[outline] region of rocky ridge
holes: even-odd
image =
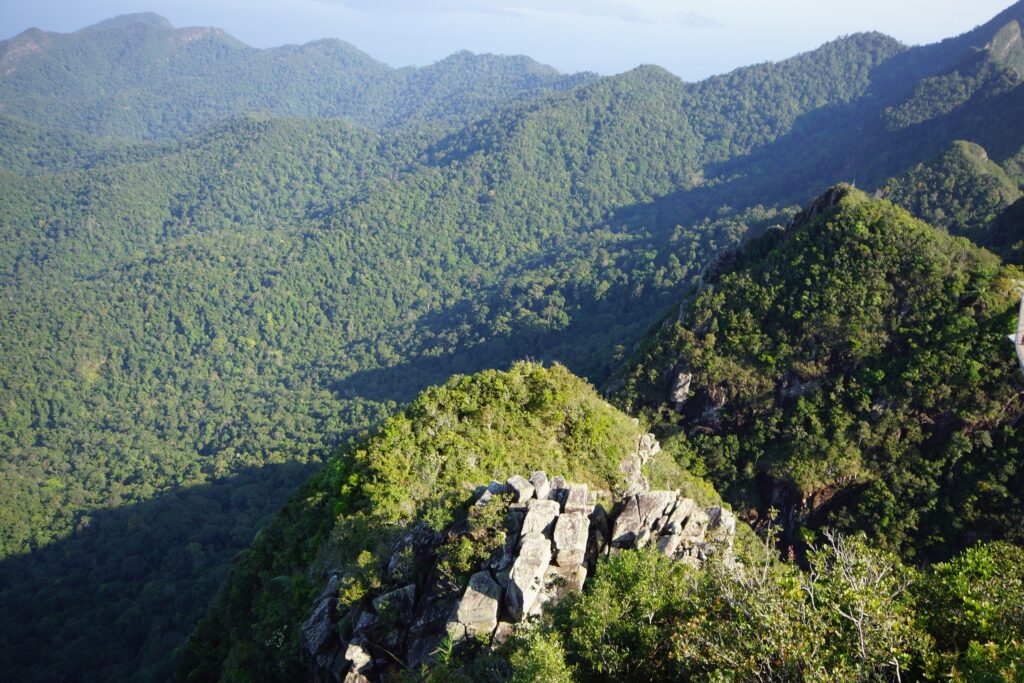
[[[442,544],[461,539],[480,541],[480,533],[462,522],[440,533],[419,524],[394,544],[381,594],[367,604],[358,604],[344,613],[337,608],[341,576],[332,574],[303,627],[303,648],[311,680],[326,683],[360,683],[379,680],[396,666],[415,671],[431,660],[440,648],[469,643],[494,647],[506,641],[515,629],[539,616],[545,606],[557,604],[566,594],[581,591],[601,556],[653,545],[666,555],[698,567],[714,552],[731,564],[736,521],[732,513],[718,506],[703,507],[676,491],[650,491],[641,467],[661,449],[650,434],[640,437],[636,453],[620,465],[628,486],[612,505],[612,494],[534,471],[529,478],[518,475],[477,489],[469,517],[487,515],[496,521],[486,558],[471,570],[468,580],[454,581],[444,566]]]

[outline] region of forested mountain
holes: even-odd
[[[564,368],[521,363],[507,371],[455,377],[423,394],[311,479],[241,557],[220,599],[188,641],[175,680],[343,680],[371,680],[363,673],[428,681],[541,682],[661,680],[687,681],[746,680],[1014,680],[1022,663],[1024,550],[1008,543],[981,543],[949,562],[920,571],[863,538],[833,536],[810,552],[808,569],[775,559],[775,550],[739,523],[728,546],[714,524],[707,529],[710,556],[699,562],[679,560],[660,542],[634,548],[620,530],[630,508],[609,504],[627,485],[628,471],[619,464],[650,440],[628,416],[614,409]],[[602,547],[602,533],[614,546],[585,563],[582,593],[555,579],[541,614],[525,625],[499,608],[492,575],[512,588],[528,544],[552,535],[558,551],[554,576],[565,564],[560,527],[589,485],[595,493],[588,546]],[[656,512],[668,495],[724,517],[717,494],[667,453],[651,448],[642,468],[648,478],[633,501]],[[436,649],[416,652],[443,625],[462,615],[482,633],[435,635]],[[516,551],[521,527],[520,556],[510,571],[489,571]],[[544,506],[555,516],[564,504],[553,531],[541,532]],[[497,616],[511,629],[505,635],[490,642]],[[616,516],[615,524],[600,531],[605,515]],[[516,483],[515,472],[538,470]],[[570,473],[549,480],[544,470]],[[566,480],[575,482],[560,503]],[[330,642],[338,642],[338,657],[329,652]]]
[[[794,534],[802,525],[868,531],[877,542],[914,559],[943,559],[983,537],[1021,541],[1024,441],[1021,369],[1004,333],[1016,325],[1021,269],[1002,266],[994,255],[915,220],[897,207],[837,186],[785,229],[773,230],[714,265],[700,288],[644,346],[618,393],[622,406],[648,411],[666,445],[694,473],[707,475],[730,501],[763,523],[777,507]]]
[[[149,13],[118,17],[67,35],[31,29],[0,43],[0,113],[40,124],[96,134],[156,138],[173,136],[196,130],[231,115],[255,111],[278,116],[343,118],[378,130],[430,123],[450,125],[482,115],[498,104],[541,91],[566,89],[595,77],[585,74],[566,76],[524,57],[505,57],[461,52],[428,67],[392,69],[345,42],[331,39],[265,50],[248,47],[219,29],[202,27],[176,28],[160,16]]]
[[[522,59],[459,54],[426,69],[389,69],[337,40],[266,50],[248,48],[215,29],[175,29],[155,15],[130,15],[67,35],[29,31],[0,46],[0,390],[0,555],[15,556],[0,565],[0,607],[15,617],[0,620],[0,665],[24,679],[162,679],[170,669],[170,653],[203,612],[217,577],[302,476],[426,387],[456,374],[509,365],[520,358],[559,362],[596,383],[609,379],[650,327],[699,283],[704,269],[720,253],[793,218],[797,206],[841,179],[877,188],[917,215],[1020,261],[1024,135],[1024,96],[1017,45],[1024,4],[1018,3],[987,25],[938,45],[910,48],[879,34],[855,34],[780,63],[758,65],[692,84],[650,65],[614,77],[562,76]],[[963,256],[949,276],[961,296],[991,303],[999,266],[992,256],[869,205],[877,233],[887,221],[917,237],[925,255],[948,248]],[[894,507],[835,517],[852,529],[885,520],[892,546],[942,556],[966,543],[961,536],[923,540],[917,529],[940,513],[919,509],[937,475]],[[756,506],[750,461],[729,447],[690,455],[738,505]],[[944,289],[938,315],[993,332],[1009,308],[963,311]],[[969,376],[964,381],[979,414],[987,417],[1008,386]],[[101,661],[92,655],[103,633],[134,633],[132,642]],[[165,512],[180,497],[206,512],[187,528]],[[168,585],[175,585],[175,619],[148,622],[140,616],[160,609]],[[996,504],[980,512],[1003,537],[1008,518]],[[969,452],[1003,447],[968,429]],[[931,405],[920,411],[938,424],[953,425]],[[991,465],[977,485],[1004,481]],[[654,408],[664,397],[656,392],[636,404]],[[791,277],[808,277],[798,257]],[[104,562],[90,560],[93,547],[103,547]],[[32,669],[42,650],[51,662]],[[233,476],[245,493],[231,493]]]
[[[975,144],[957,140],[945,153],[930,162],[919,164],[898,178],[890,179],[878,192],[879,196],[887,198],[937,227],[943,228],[954,234],[967,236],[975,243],[985,246],[1015,262],[1021,262],[1020,251],[1024,233],[1022,193],[1018,181],[1011,179],[1005,170],[988,158],[986,150]],[[1007,171],[1014,172],[1014,159],[1006,162]]]

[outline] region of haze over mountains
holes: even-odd
[[[286,117],[342,118],[378,130],[436,122],[467,122],[503,103],[541,91],[567,89],[595,77],[585,74],[566,76],[527,58],[458,53],[430,67],[392,69],[341,40],[327,39],[303,45],[261,50],[248,47],[219,29],[200,27],[175,29],[166,19],[152,13],[121,16],[69,34],[47,33],[32,28],[0,45],[3,113],[37,123],[95,134],[163,138],[195,131],[234,113],[257,112]]]
[[[230,562],[303,479],[356,435],[451,374],[506,366],[523,358],[559,362],[599,386],[626,377],[637,393],[618,397],[655,424],[683,346],[657,338],[665,353],[637,364],[653,326],[674,315],[716,257],[782,223],[836,182],[851,182],[1019,266],[1024,248],[1024,40],[1024,3],[1019,2],[982,27],[935,45],[909,48],[881,34],[853,34],[782,62],[758,65],[690,84],[653,65],[615,76],[564,75],[525,58],[460,53],[427,68],[392,69],[338,40],[258,51],[213,28],[177,28],[153,14],[127,15],[66,35],[29,30],[0,44],[0,512],[0,665],[18,680],[166,679],[176,664],[172,655],[203,614]],[[957,294],[934,315],[996,334],[1013,302],[997,257],[914,226],[900,212],[885,219],[938,251],[964,254],[947,272]],[[987,454],[979,486],[1012,488],[1020,457],[999,469],[1017,445],[1013,375],[959,383],[978,394],[979,424],[1001,434],[969,446],[937,429],[942,448]],[[837,482],[797,477],[789,452],[722,449],[692,459],[736,507],[765,508],[754,490],[766,475],[810,493]],[[949,482],[924,475],[915,497],[892,493],[907,482],[891,476],[882,491],[912,502],[843,519],[848,528],[861,528],[900,512],[886,545],[906,554],[946,559],[968,543],[964,534],[938,537],[918,520],[949,518],[917,509]],[[779,369],[746,368],[736,349],[715,349],[700,361],[744,406],[707,434],[725,443],[747,430],[749,415],[790,409],[746,394],[745,379],[768,387]],[[248,646],[267,634],[256,628],[236,642],[189,655],[197,671],[230,651],[261,672]],[[998,539],[1018,521],[1009,498],[983,512]],[[963,427],[929,397],[903,417]],[[285,539],[297,576],[316,540]],[[867,450],[850,459],[858,473],[884,458]],[[853,371],[839,361],[819,370],[829,383]],[[895,297],[865,316],[890,316],[909,300]],[[958,308],[973,286],[986,303],[966,312]],[[736,297],[739,319],[760,304]],[[716,377],[722,366],[738,372],[739,381]],[[766,289],[797,285],[769,279]],[[984,362],[998,363],[994,342]]]

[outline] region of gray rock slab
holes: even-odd
[[[331,642],[334,634],[335,601],[334,597],[323,597],[316,605],[310,616],[302,625],[302,643],[305,651],[314,656],[325,650]]]
[[[579,566],[584,561],[587,549],[590,522],[589,518],[580,512],[566,512],[558,517],[554,528],[555,564],[562,568]]]
[[[559,504],[555,501],[534,499],[529,501],[527,513],[522,525],[520,535],[524,537],[533,533],[539,533],[549,536],[553,530],[554,522],[559,513]]]
[[[582,591],[588,572],[586,567],[581,565],[573,567],[560,567],[552,565],[548,567],[543,579],[543,587],[541,592],[530,611],[530,616],[539,616],[545,607],[554,607],[567,595]]]
[[[389,592],[375,598],[372,603],[375,611],[379,614],[398,619],[406,619],[412,614],[415,603],[416,591],[415,585],[411,584]]]
[[[643,435],[639,439],[637,453],[641,461],[641,465],[645,465],[651,457],[655,456],[661,450],[660,445],[653,434],[648,433]]]
[[[448,633],[456,640],[484,635],[490,636],[498,624],[498,613],[502,592],[501,587],[493,580],[488,572],[478,572],[472,576],[462,598],[454,610],[448,624]]]
[[[678,494],[673,491],[650,491],[652,492],[642,493],[637,495],[636,500],[641,521],[643,526],[649,528],[675,504]]]
[[[366,642],[361,640],[353,639],[345,649],[344,658],[349,664],[350,668],[350,672],[364,673],[372,667],[373,659],[365,647]]]
[[[509,577],[505,598],[505,606],[513,621],[520,621],[528,614],[543,586],[543,578],[551,559],[551,542],[540,533],[532,533],[523,537],[519,556],[513,564]]]
[[[550,483],[545,472],[541,471],[537,471],[532,473],[529,479],[530,483],[534,486],[535,490],[534,496],[538,499],[547,499],[551,489]]]
[[[611,544],[616,547],[631,547],[642,528],[643,524],[636,498],[631,496],[625,500],[623,508],[616,517],[612,529]]]
[[[696,504],[691,498],[679,497],[669,515],[665,525],[663,531],[670,534],[680,533],[684,527],[686,521],[689,517],[697,508]]]
[[[569,484],[563,508],[565,512],[581,512],[587,515],[592,511],[592,506],[588,488],[586,484]]]
[[[677,408],[687,401],[692,380],[692,374],[684,371],[679,373],[673,383],[670,394],[669,402],[676,404]]]
[[[514,475],[507,480],[507,484],[509,488],[509,492],[513,495],[513,502],[518,503],[524,503],[534,496],[534,486],[528,481],[520,475]]]

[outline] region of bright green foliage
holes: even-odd
[[[559,366],[548,368],[522,362],[507,372],[486,371],[470,377],[456,376],[443,386],[426,391],[403,412],[385,421],[375,434],[333,460],[258,539],[230,580],[223,597],[189,642],[179,674],[190,680],[260,680],[298,670],[297,628],[313,594],[282,592],[281,585],[315,588],[321,569],[343,570],[341,609],[371,598],[380,586],[380,570],[389,557],[392,541],[411,523],[424,520],[439,529],[459,519],[475,488],[483,482],[541,469],[606,490],[622,487],[618,464],[635,450],[640,428],[605,402],[587,384]],[[441,551],[441,563],[456,586],[487,551],[500,541],[494,520],[477,510],[469,512],[466,533],[449,537]],[[287,643],[277,650],[260,650],[277,633],[287,634]],[[557,649],[545,653],[545,661],[552,658]]]
[[[621,553],[600,564],[585,593],[567,599],[555,609],[550,622],[520,642],[512,664],[531,662],[530,654],[537,650],[545,660],[562,655],[563,666],[576,668],[578,681],[676,680],[681,681],[865,681],[907,679],[920,670],[931,641],[918,625],[914,601],[908,589],[915,574],[901,566],[896,558],[868,547],[862,540],[838,539],[811,555],[811,570],[805,573],[767,558],[748,567],[727,568],[717,564],[699,570],[667,559],[653,550]]]
[[[827,513],[834,523],[879,534],[888,547],[947,556],[974,536],[1020,539],[1023,435],[1016,425],[1024,411],[1020,398],[1020,372],[1006,336],[1016,318],[1015,270],[1002,268],[994,256],[917,221],[885,201],[871,201],[857,191],[839,189],[830,193],[839,205],[784,232],[772,232],[724,263],[709,283],[684,309],[681,321],[668,324],[641,350],[619,395],[623,405],[645,409],[680,445],[673,446],[739,505],[766,509],[780,499],[802,514]],[[679,415],[665,404],[675,375],[683,370],[693,374],[692,395]],[[759,476],[775,481],[774,490],[762,499]]]
[[[538,683],[542,681],[554,683],[573,683],[578,680],[574,667],[566,663],[566,653],[558,631],[544,631],[537,629],[528,632],[525,637],[512,652],[509,663],[513,672],[508,679],[511,683]]]
[[[938,565],[920,590],[923,603],[927,608],[924,622],[944,652],[949,653],[936,659],[933,668],[938,674],[952,672],[953,680],[1002,682],[1018,680],[1024,673],[1024,548],[997,542],[974,547],[950,562]]]
[[[584,388],[568,371],[558,366],[548,371],[533,365],[520,364],[507,373],[487,371],[468,377],[456,377],[441,387],[428,390],[399,415],[387,421],[373,441],[353,454],[362,476],[362,488],[374,515],[391,523],[406,522],[428,510],[435,514],[460,504],[472,487],[494,478],[502,481],[515,474],[541,469],[606,490],[617,488],[622,476],[618,466],[635,447],[638,427]],[[432,518],[438,528],[451,520],[446,516]]]

